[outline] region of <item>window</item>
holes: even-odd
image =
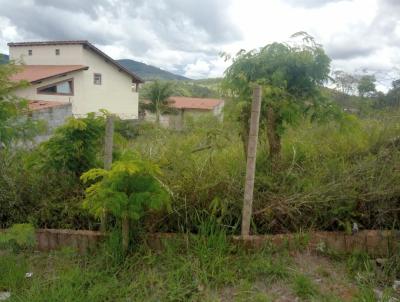
[[[56,56],[60,55],[60,49],[55,49],[55,55],[58,55]]]
[[[101,85],[102,83],[102,75],[98,73],[94,73],[94,84],[97,85]]]
[[[74,80],[70,79],[68,80],[59,82],[51,84],[46,86],[40,87],[37,89],[37,93],[40,94],[46,94],[67,95],[73,95],[73,81]]]
[[[28,50],[28,55],[31,56],[32,56],[32,50],[30,50],[32,49]]]

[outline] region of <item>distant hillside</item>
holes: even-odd
[[[172,73],[161,69],[154,66],[149,65],[136,61],[128,59],[122,59],[117,61],[126,68],[138,75],[142,78],[146,80],[153,80],[157,79],[164,80],[191,80],[191,79],[178,75]],[[9,61],[9,56],[4,54],[0,54],[0,64],[3,64]]]
[[[0,52],[0,64],[3,64],[8,62],[9,60],[9,56],[4,54],[1,54]]]
[[[135,73],[139,76],[146,80],[153,80],[157,79],[164,80],[191,80],[183,76],[177,75],[172,73],[153,66],[149,65],[136,61],[128,59],[120,59],[122,60],[117,60],[121,65]]]

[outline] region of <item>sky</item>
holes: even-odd
[[[379,80],[378,88],[385,90],[393,78],[400,77],[400,0],[89,0],[0,0],[0,52],[8,53],[7,42],[55,40],[88,40],[115,59],[127,58],[147,63],[190,78],[220,77],[229,65],[220,55],[221,51],[233,55],[242,49],[249,50],[260,47],[272,42],[286,42],[294,32],[305,31],[323,45],[325,50],[332,60],[332,69],[355,73],[375,73]]]

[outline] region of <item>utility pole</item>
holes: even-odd
[[[256,164],[256,156],[258,139],[259,125],[260,114],[261,106],[261,99],[262,93],[260,84],[253,88],[253,96],[251,108],[250,128],[248,140],[247,158],[246,173],[245,188],[242,215],[242,220],[241,235],[244,237],[249,236],[250,232],[250,224],[252,213],[253,194],[254,188],[254,183]]]

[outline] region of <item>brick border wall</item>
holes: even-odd
[[[400,231],[376,230],[364,230],[352,235],[348,235],[343,232],[329,232],[319,231],[303,233],[295,233],[271,235],[254,235],[244,238],[240,236],[229,236],[231,242],[249,249],[259,249],[270,243],[277,247],[286,247],[290,249],[305,248],[310,250],[331,251],[342,253],[348,253],[356,251],[366,252],[372,256],[381,256],[385,257],[400,249]],[[100,242],[105,239],[107,235],[98,231],[80,230],[56,229],[36,229],[37,249],[41,251],[48,251],[60,249],[64,247],[70,247],[81,253],[87,252],[89,248],[93,248]],[[190,235],[179,233],[150,233],[145,236],[145,241],[148,246],[156,250],[161,250],[165,247],[165,243],[172,240],[176,243],[187,243],[190,239]]]
[[[264,247],[269,243],[276,247],[286,247],[293,250],[300,247],[314,251],[331,251],[341,253],[349,253],[357,251],[365,252],[372,256],[378,256],[385,257],[390,255],[399,249],[400,245],[400,231],[376,230],[363,230],[352,235],[348,235],[343,232],[330,232],[318,231],[303,233],[294,233],[270,235],[253,235],[245,238],[240,236],[231,236],[230,240],[234,243],[249,249],[260,249]],[[162,249],[167,241],[172,240],[186,242],[189,240],[188,234],[163,233],[147,234],[146,241],[149,246],[157,250]]]
[[[36,232],[37,245],[37,249],[41,251],[47,251],[56,250],[60,249],[64,247],[70,247],[82,254],[88,251],[88,249],[96,246],[96,244],[103,240],[106,236],[105,234],[97,231],[81,230],[55,229],[37,229]]]
[[[300,246],[315,251],[332,251],[340,253],[349,253],[357,251],[361,252],[365,252],[372,256],[380,256],[385,257],[390,255],[399,250],[400,245],[400,231],[378,230],[363,230],[351,235],[341,232],[329,232],[319,231],[300,234],[259,235],[253,236],[249,236],[249,238],[243,238],[239,236],[233,236],[232,240],[248,248],[260,248],[266,244],[270,243],[276,246],[287,246],[290,250]]]

